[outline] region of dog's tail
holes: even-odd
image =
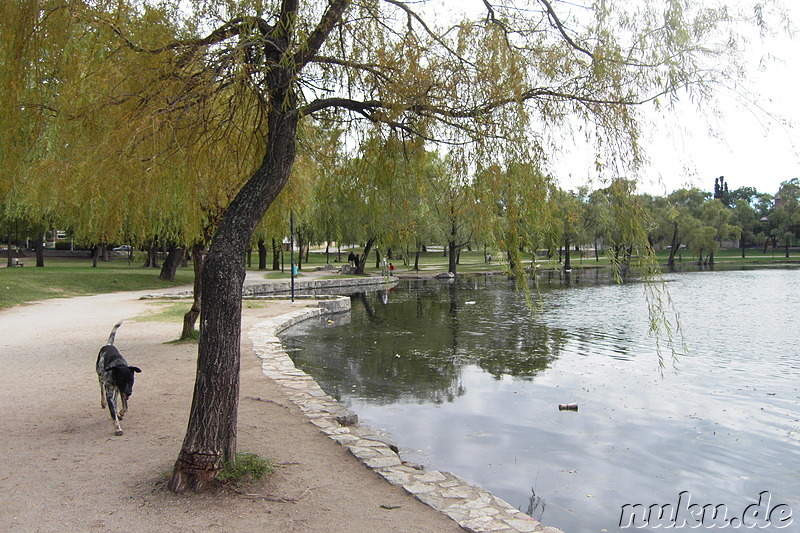
[[[112,329],[112,330],[108,338],[106,345],[113,345],[115,338],[116,333],[118,328],[120,327],[123,322],[121,319]]]

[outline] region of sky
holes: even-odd
[[[712,191],[716,177],[724,176],[730,190],[749,185],[761,192],[775,194],[783,181],[800,177],[800,102],[797,97],[797,89],[800,85],[800,35],[795,39],[772,39],[765,43],[778,58],[766,70],[753,76],[753,85],[760,94],[759,104],[745,107],[734,101],[732,95],[719,94],[722,117],[701,117],[692,103],[682,102],[675,114],[657,119],[657,126],[645,133],[644,142],[651,161],[639,177],[639,191],[663,196],[679,188],[696,186],[702,190]],[[563,188],[573,188],[586,182],[594,173],[594,157],[576,149],[570,162],[564,159],[558,166],[557,178]]]
[[[646,150],[651,161],[639,177],[639,192],[663,195],[683,187],[695,186],[702,190],[713,191],[715,178],[724,176],[730,190],[750,185],[760,192],[775,194],[783,182],[800,176],[800,101],[797,97],[797,89],[800,85],[800,34],[792,38],[782,35],[763,39],[754,37],[750,53],[754,62],[768,54],[773,58],[760,70],[754,67],[750,79],[753,88],[760,96],[756,105],[743,106],[736,102],[733,94],[719,93],[721,117],[701,117],[692,103],[682,101],[676,113],[659,121],[657,127],[645,133]],[[564,189],[584,184],[593,171],[594,157],[579,156],[570,162],[562,161],[559,181]],[[786,5],[795,28],[800,22],[800,6]]]
[[[715,179],[723,175],[730,189],[749,186],[765,193],[776,194],[782,182],[800,176],[800,100],[797,96],[797,89],[800,85],[800,34],[793,39],[785,35],[762,39],[756,35],[750,38],[752,47],[748,52],[755,66],[750,79],[754,91],[760,94],[757,105],[742,106],[736,102],[733,94],[719,93],[719,103],[723,116],[715,118],[701,117],[692,103],[682,101],[673,115],[656,119],[657,127],[644,132],[643,143],[651,162],[638,177],[640,192],[663,195],[680,188],[696,186],[702,190],[713,191]],[[588,182],[596,188],[595,158],[588,147],[578,144],[572,152],[566,154],[554,163],[554,174],[562,189],[573,189]],[[481,0],[455,0],[464,11],[481,13],[485,10]],[[794,0],[783,0],[794,27],[800,26],[800,6],[793,6]],[[774,58],[759,71],[755,64],[768,53]],[[719,0],[734,7],[748,4],[739,0]],[[442,0],[445,4],[454,0]]]

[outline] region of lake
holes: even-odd
[[[763,506],[796,513],[789,529],[768,528],[761,530],[792,531],[800,522],[800,330],[796,314],[800,306],[800,269],[766,269],[667,274],[664,279],[680,316],[686,351],[681,348],[674,363],[670,350],[662,345],[663,373],[650,325],[643,283],[613,284],[582,273],[582,278],[540,284],[535,310],[504,276],[469,277],[450,284],[434,280],[404,282],[394,290],[354,295],[351,315],[331,326],[325,320],[302,323],[281,336],[295,364],[313,376],[321,387],[401,445],[406,459],[451,472],[487,489],[546,524],[571,532],[620,531],[624,505],[706,505],[724,505],[729,519]],[[559,404],[578,403],[578,411],[559,410]]]

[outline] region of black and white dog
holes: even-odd
[[[142,371],[137,367],[129,366],[117,348],[113,346],[116,333],[123,321],[119,321],[113,328],[105,346],[99,352],[96,364],[101,393],[101,408],[105,409],[107,404],[115,426],[115,435],[123,435],[119,422],[127,410],[127,401],[131,394],[134,382],[134,374]],[[118,398],[121,406],[117,403]]]

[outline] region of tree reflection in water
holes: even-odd
[[[461,376],[464,366],[475,365],[498,379],[507,376],[524,379],[532,379],[558,357],[567,340],[564,330],[539,323],[522,298],[515,297],[513,284],[504,279],[467,278],[456,281],[421,280],[406,283],[403,290],[379,291],[353,295],[350,322],[341,327],[326,327],[325,320],[292,328],[283,334],[284,343],[298,366],[314,376],[323,388],[335,398],[354,397],[382,404],[400,401],[446,403],[464,394]],[[302,341],[306,333],[316,338],[312,343]]]

